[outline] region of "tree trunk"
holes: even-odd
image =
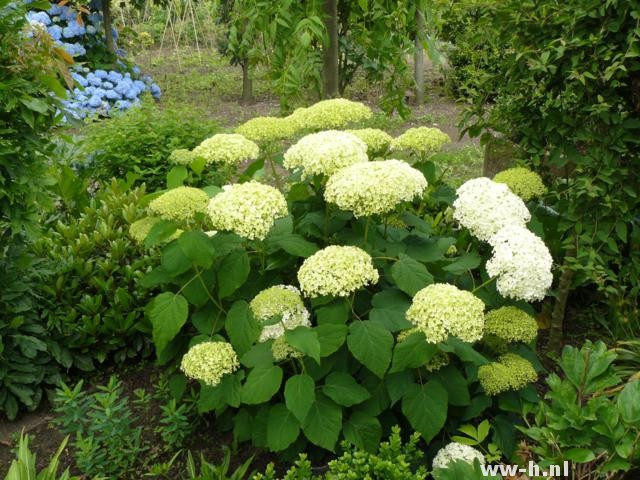
[[[242,96],[240,102],[243,105],[253,104],[254,100],[252,86],[252,79],[250,73],[250,69],[249,60],[245,60],[241,62],[242,72]]]
[[[338,23],[337,0],[325,0],[324,6],[325,20],[325,25],[328,35],[328,42],[324,49],[323,56],[324,59],[323,68],[324,98],[331,98],[339,96],[339,68]]]
[[[115,43],[113,38],[112,27],[112,20],[110,6],[111,8],[110,1],[112,0],[102,0],[102,11],[106,43],[108,51],[111,53],[115,53]]]
[[[574,275],[574,271],[568,266],[566,260],[565,261],[562,268],[562,272],[559,281],[558,288],[558,292],[551,318],[548,343],[548,350],[559,353],[562,347],[563,341],[563,326],[568,298],[571,288]],[[565,257],[573,257],[577,253],[574,246],[565,252]]]
[[[416,24],[415,41],[414,66],[415,82],[415,103],[419,106],[423,104],[424,100],[424,55],[423,42],[425,34],[425,23],[424,12],[418,7],[416,7],[415,20]]]

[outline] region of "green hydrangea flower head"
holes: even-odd
[[[510,343],[517,342],[530,343],[537,337],[538,327],[536,320],[530,315],[517,307],[511,306],[506,306],[488,312],[485,316],[485,335],[492,335],[506,342]]]
[[[380,129],[372,128],[365,128],[361,129],[346,130],[347,132],[357,136],[359,138],[367,145],[367,153],[370,158],[374,158],[377,156],[383,155],[389,149],[393,139],[389,134]]]
[[[366,144],[356,136],[346,132],[334,130],[316,133],[305,136],[287,150],[284,155],[283,166],[290,170],[301,168],[306,176],[323,175],[329,176],[341,169],[356,163],[368,161]]]
[[[191,164],[196,157],[196,156],[191,150],[185,149],[176,149],[171,152],[169,158],[169,162],[175,165],[182,165],[187,166]]]
[[[229,165],[234,166],[246,161],[254,160],[258,158],[260,151],[259,147],[252,141],[239,134],[217,134],[205,140],[199,145],[193,149],[194,155],[204,158],[207,165],[214,164]]]
[[[546,188],[540,175],[526,168],[520,167],[515,167],[497,173],[493,178],[494,182],[506,184],[514,194],[518,195],[522,200],[526,202],[542,197],[546,192]]]
[[[205,212],[209,199],[207,193],[197,188],[182,186],[170,190],[164,193],[150,202],[148,206],[149,211],[154,215],[162,219],[180,222],[190,222],[195,218],[196,214]]]
[[[481,339],[484,327],[484,303],[470,292],[459,289],[453,285],[441,283],[429,285],[416,293],[406,314],[407,319],[425,334],[427,342],[434,343],[445,341],[451,335],[470,343]]]
[[[211,199],[207,208],[214,229],[231,231],[245,238],[263,240],[267,235],[277,219],[286,216],[288,212],[286,200],[283,194],[275,188],[255,181],[251,181],[246,183],[229,185],[224,186],[222,191]]]
[[[487,395],[492,396],[511,390],[517,391],[523,388],[528,384],[537,381],[537,374],[533,366],[528,360],[514,353],[506,353],[498,358],[498,362],[493,362],[487,365],[480,366],[478,370],[478,379],[482,387]]]
[[[137,243],[143,243],[153,226],[161,220],[154,217],[144,217],[132,223],[129,228],[129,236]]]
[[[290,358],[300,358],[304,356],[304,353],[291,346],[286,340],[284,336],[280,336],[274,340],[271,348],[273,356],[276,362],[283,361]]]
[[[278,285],[266,289],[260,292],[250,303],[250,307],[254,316],[262,325],[262,330],[259,339],[260,342],[281,337],[287,329],[293,329],[299,326],[311,326],[310,315],[303,302],[300,292],[296,287],[285,285]]]
[[[438,350],[435,354],[429,361],[425,367],[426,370],[430,372],[435,372],[446,366],[450,364],[450,356],[445,352]]]
[[[297,133],[298,129],[296,123],[286,118],[274,117],[255,117],[236,128],[235,133],[243,135],[246,138],[260,145],[268,144],[272,142],[283,140],[291,137]]]
[[[319,130],[338,129],[343,128],[354,122],[359,122],[367,119],[371,117],[373,113],[370,108],[362,103],[340,98],[319,101],[308,108],[296,110],[290,117],[295,122],[305,129],[310,130]]]
[[[324,195],[327,202],[335,204],[342,210],[351,211],[356,217],[380,215],[392,212],[403,202],[410,202],[415,198],[421,196],[427,187],[427,181],[422,173],[405,162],[397,160],[380,161],[357,163],[342,169],[332,175],[327,182]]]
[[[306,296],[312,298],[320,296],[329,296],[344,297],[367,285],[376,284],[379,278],[378,272],[373,265],[372,257],[362,249],[351,246],[328,246],[305,260],[299,270],[297,276],[301,289]]]
[[[240,366],[237,355],[230,343],[224,342],[204,342],[192,346],[182,359],[180,368],[187,377],[199,380],[208,385],[215,386],[219,384],[224,375],[230,374],[236,371]]]
[[[446,144],[452,142],[448,135],[437,128],[423,127],[409,128],[402,134],[393,140],[392,145],[392,150],[407,151],[411,152],[417,155],[424,156],[438,152]]]

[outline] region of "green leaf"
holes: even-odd
[[[484,441],[487,437],[489,433],[491,427],[489,422],[486,418],[478,425],[477,430],[478,435],[477,436],[478,441],[480,442]]]
[[[309,375],[303,374],[299,374],[291,377],[287,380],[284,391],[285,402],[287,407],[295,416],[300,422],[304,422],[309,410],[315,401],[315,382]]]
[[[430,442],[442,428],[446,422],[448,397],[447,392],[441,384],[437,381],[430,381],[422,385],[412,385],[404,396],[402,402],[402,412],[416,431],[420,432],[426,442]]]
[[[299,434],[300,430],[300,424],[294,415],[281,403],[272,406],[269,412],[267,424],[267,443],[271,451],[280,451],[285,449],[295,441]]]
[[[346,336],[349,328],[345,325],[331,324],[325,324],[315,327],[314,329],[317,334],[320,345],[320,357],[326,357],[337,351],[345,342]]]
[[[283,371],[280,367],[272,365],[266,365],[253,368],[249,374],[245,383],[242,387],[241,394],[242,403],[249,404],[259,404],[268,402],[279,389],[282,381]]]
[[[473,269],[477,268],[481,264],[481,259],[478,253],[474,251],[475,252],[466,253],[459,257],[457,257],[448,265],[442,268],[447,271],[455,275],[459,275]]]
[[[630,424],[640,424],[640,380],[636,380],[626,384],[624,388],[617,398],[617,407],[624,421]]]
[[[349,304],[343,299],[338,299],[329,304],[317,309],[316,312],[317,321],[318,325],[333,324],[345,324],[349,317]]]
[[[382,432],[382,428],[378,419],[365,413],[356,411],[351,416],[344,424],[343,431],[345,439],[360,449],[371,452],[375,452],[379,445]]]
[[[158,294],[152,301],[149,310],[149,315],[152,326],[152,336],[154,344],[156,348],[156,353],[159,354],[165,349],[168,344],[179,332],[186,321],[188,316],[188,304],[186,300],[183,296],[169,292]]]
[[[240,357],[240,363],[249,368],[257,367],[258,365],[273,364],[274,360],[272,350],[272,342],[260,342],[250,348],[250,350]]]
[[[351,324],[349,327],[350,332],[347,338],[348,347],[356,359],[380,378],[383,378],[391,360],[393,344],[393,337],[389,331],[384,328],[380,323],[369,321],[358,321]]]
[[[221,263],[218,273],[219,296],[221,299],[229,296],[234,293],[237,289],[245,283],[250,273],[250,267],[249,258],[245,250],[234,250],[227,255]]]
[[[188,178],[188,172],[186,166],[179,165],[171,168],[171,169],[167,174],[166,180],[167,189],[172,189],[183,185],[184,181]]]
[[[316,361],[316,363],[320,364],[320,356],[321,346],[316,331],[306,326],[299,326],[294,329],[286,330],[285,335],[286,341],[293,347],[304,353]]]
[[[178,239],[177,243],[184,254],[188,258],[195,264],[209,269],[213,263],[215,251],[209,237],[204,233],[196,231],[186,231]]]
[[[398,372],[410,368],[416,368],[424,366],[434,356],[437,351],[437,345],[432,343],[427,343],[424,333],[420,332],[414,332],[402,341],[395,345],[393,356],[393,361],[390,373]]]
[[[593,451],[589,449],[585,448],[572,448],[563,452],[563,458],[572,462],[579,463],[584,463],[589,462],[595,459],[595,455]]]
[[[435,373],[435,377],[439,379],[447,391],[450,404],[456,406],[466,406],[470,405],[471,401],[468,388],[468,382],[461,372],[455,366],[450,365],[440,369],[440,370]]]
[[[440,348],[446,352],[455,353],[462,361],[469,362],[477,366],[484,365],[490,363],[488,359],[478,352],[469,344],[455,337],[450,336],[447,341],[441,344]]]
[[[318,251],[318,245],[308,241],[300,235],[296,234],[285,234],[283,235],[271,236],[266,239],[266,243],[271,246],[280,248],[291,255],[305,258],[312,255]]]
[[[333,451],[338,440],[342,427],[342,408],[326,397],[321,394],[317,394],[316,399],[309,411],[303,425],[303,431],[306,437],[313,443],[318,446],[327,450]]]
[[[385,385],[392,406],[404,395],[412,384],[415,384],[413,372],[410,370],[403,370],[403,371],[388,374],[385,379]]]
[[[394,289],[388,289],[375,294],[372,299],[373,308],[369,313],[369,320],[382,323],[390,332],[399,331],[411,327],[411,323],[406,319],[405,314],[410,305],[410,301],[405,294],[398,290]]]
[[[340,405],[347,407],[353,406],[366,400],[371,397],[369,391],[365,388],[358,384],[352,376],[343,372],[334,372],[326,377],[324,385],[322,389],[323,393]]]
[[[191,259],[188,258],[182,250],[177,242],[173,242],[166,246],[163,251],[161,257],[161,264],[163,269],[174,277],[186,272],[192,267]]]
[[[176,224],[170,221],[166,220],[161,220],[154,224],[144,241],[144,245],[149,248],[154,246],[167,240],[176,232],[177,228]]]
[[[391,268],[391,275],[398,287],[408,295],[413,296],[420,290],[433,282],[433,277],[424,265],[405,254],[400,254],[399,259]]]
[[[241,357],[250,350],[254,342],[258,339],[260,332],[260,327],[254,318],[247,302],[243,301],[238,301],[233,304],[228,313],[225,323],[225,329],[229,337],[230,341],[236,352]]]

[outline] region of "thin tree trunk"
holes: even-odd
[[[337,0],[325,0],[324,8],[325,12],[325,24],[328,34],[328,43],[325,48],[323,54],[324,59],[323,68],[324,98],[331,98],[339,96],[339,70],[338,23]]]
[[[250,73],[250,68],[249,61],[248,59],[241,62],[242,72],[242,95],[240,103],[244,105],[252,104],[254,101],[252,86],[252,79]]]
[[[415,19],[416,23],[415,44],[414,62],[415,84],[415,103],[419,106],[423,104],[424,100],[424,56],[423,41],[425,34],[425,23],[424,12],[418,7],[416,7]]]
[[[567,303],[572,284],[574,273],[565,260],[560,277],[558,285],[558,293],[551,318],[549,334],[548,347],[549,350],[559,353],[563,343],[563,327]],[[574,246],[565,252],[565,257],[573,257],[577,253]]]
[[[110,5],[111,0],[102,0],[102,12],[104,25],[105,37],[107,48],[110,53],[115,53],[115,43],[113,38],[112,25],[112,21]]]

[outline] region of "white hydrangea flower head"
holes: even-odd
[[[342,169],[331,176],[326,185],[324,196],[327,202],[336,204],[340,209],[353,212],[356,217],[386,214],[392,212],[401,202],[409,202],[423,193],[427,187],[427,182],[423,174],[402,160],[391,160],[357,163]]]
[[[456,190],[457,197],[453,204],[454,209],[453,218],[480,240],[487,241],[503,227],[509,225],[514,225],[525,227],[531,216],[523,200],[513,193],[506,184],[497,183],[485,177],[481,177],[467,181]]]
[[[483,454],[478,450],[470,446],[456,442],[452,442],[439,450],[433,460],[432,466],[434,470],[447,468],[450,463],[459,460],[472,464],[474,463],[476,459],[483,465],[485,464],[485,460]]]
[[[372,257],[361,248],[350,246],[328,246],[305,260],[299,270],[297,276],[301,289],[306,296],[312,298],[320,296],[331,296],[344,297],[367,285],[376,284],[380,275],[373,265]]]
[[[204,342],[195,345],[183,356],[180,368],[187,377],[199,380],[208,385],[215,386],[219,384],[224,375],[230,374],[236,371],[240,366],[237,355],[230,343],[224,342]]]
[[[205,158],[206,164],[237,165],[245,161],[258,159],[260,151],[259,147],[252,141],[239,134],[216,134],[204,141],[193,149],[193,155]]]
[[[362,121],[371,117],[373,113],[371,109],[362,103],[340,98],[319,101],[310,107],[296,110],[293,114],[288,117],[303,128],[309,130],[316,130],[337,129],[342,128],[352,123]]]
[[[299,326],[311,326],[309,310],[307,310],[301,297],[300,292],[296,287],[287,285],[278,285],[266,289],[260,292],[250,303],[250,307],[254,316],[259,322],[263,324],[259,340],[261,342],[281,337],[287,329],[293,329]],[[275,317],[280,317],[276,323],[265,325],[266,322],[273,319]]]
[[[249,120],[236,128],[235,132],[242,135],[246,138],[258,144],[265,144],[289,138],[297,133],[298,127],[294,122],[286,118],[274,117],[256,117]]]
[[[448,135],[437,128],[432,128],[423,126],[409,129],[392,141],[392,149],[398,151],[408,151],[423,156],[438,152],[444,145],[452,141]]]
[[[230,231],[248,239],[256,239],[263,240],[267,235],[277,219],[286,216],[288,212],[286,200],[283,194],[275,188],[255,181],[251,181],[246,183],[223,186],[223,191],[219,193],[210,200],[207,209],[214,229]]]
[[[169,162],[176,165],[182,165],[186,166],[191,164],[196,157],[196,156],[191,150],[185,149],[176,149],[171,152],[169,158]]]
[[[284,155],[284,167],[290,170],[301,168],[306,176],[323,175],[329,176],[341,169],[356,163],[368,161],[367,150],[367,145],[355,135],[345,132],[344,131],[325,131],[305,136],[287,150]]]
[[[427,342],[434,343],[444,341],[451,335],[470,343],[480,340],[483,336],[484,324],[484,303],[470,292],[458,289],[455,285],[440,283],[429,285],[416,293],[406,314],[407,319],[419,329],[424,332]]]
[[[347,133],[350,133],[355,135],[367,144],[368,149],[367,152],[370,158],[372,158],[387,151],[392,143],[393,139],[390,135],[381,129],[371,128],[346,130]]]
[[[149,211],[155,216],[167,220],[183,222],[188,222],[194,219],[196,214],[205,212],[209,198],[206,192],[197,188],[184,186],[179,186],[164,193],[150,202],[148,206]]]
[[[493,256],[487,261],[486,268],[489,275],[498,277],[496,285],[498,292],[505,297],[528,302],[542,300],[551,286],[553,279],[552,269],[553,259],[547,247],[541,239],[524,227],[513,225],[508,225],[499,230],[489,241],[493,248]]]

